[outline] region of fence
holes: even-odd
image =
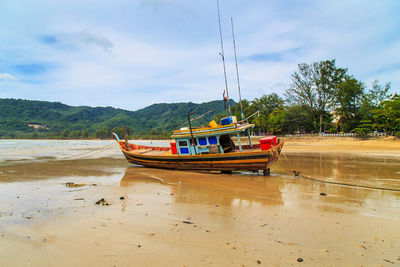
[[[363,138],[369,138],[382,137],[386,137],[388,133],[384,132],[374,132],[372,133],[365,134],[345,133],[324,133],[304,134],[289,134],[283,136],[285,137],[344,137]]]

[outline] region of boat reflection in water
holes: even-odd
[[[157,184],[162,185],[163,189],[157,188],[159,190],[167,190],[174,198],[174,202],[193,203],[199,203],[215,205],[219,205],[250,206],[255,204],[268,205],[282,205],[283,203],[279,184],[274,181],[273,177],[267,178],[261,175],[255,175],[237,174],[233,175],[205,172],[178,171],[137,167],[130,167],[126,169],[125,174],[120,182],[121,187],[139,187],[143,184]]]

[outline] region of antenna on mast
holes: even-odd
[[[218,19],[219,23],[220,40],[221,44],[221,52],[218,54],[220,54],[222,58],[224,74],[226,91],[228,100],[228,108],[229,114],[231,117],[231,109],[230,105],[228,89],[226,73],[225,60],[224,56],[224,52],[222,36],[221,23],[219,5],[219,1],[217,0]]]
[[[239,78],[238,66],[237,62],[236,49],[235,38],[234,34],[234,30],[233,19],[231,15],[232,36],[233,38],[233,43],[235,59],[236,69],[237,80],[239,95],[239,101],[241,110],[241,114],[242,120],[245,120],[245,116],[243,111],[241,95],[240,85]]]

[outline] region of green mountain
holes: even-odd
[[[132,135],[145,137],[150,136],[168,136],[172,130],[187,126],[187,114],[193,112],[192,118],[203,114],[211,110],[214,110],[203,117],[193,122],[193,126],[207,124],[217,114],[224,113],[224,105],[223,101],[214,101],[198,104],[190,102],[189,103],[155,104],[136,111],[131,111],[109,107],[70,106],[57,102],[53,102],[10,99],[0,99],[0,138],[55,138],[60,136],[67,137],[96,137],[102,137],[97,133],[101,130],[107,132],[124,124]],[[235,105],[235,102],[231,100],[231,105]]]

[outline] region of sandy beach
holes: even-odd
[[[395,266],[400,264],[400,141],[389,138],[373,140],[341,139],[323,140],[303,140],[294,138],[285,140],[284,155],[272,168],[272,175],[268,177],[251,173],[235,173],[231,175],[215,173],[164,170],[139,167],[127,163],[116,146],[110,146],[108,142],[65,144],[62,149],[51,153],[47,143],[25,147],[23,151],[33,150],[34,157],[26,158],[9,146],[2,155],[4,160],[0,164],[0,266],[250,266]],[[293,176],[293,169],[314,180]],[[357,186],[347,186],[325,182],[334,182]],[[380,189],[363,188],[363,186],[384,188]],[[101,154],[94,152],[102,148]]]

